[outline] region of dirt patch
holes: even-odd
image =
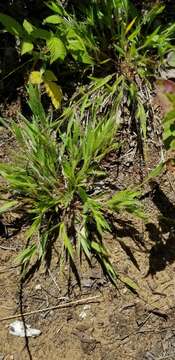
[[[120,353],[120,359],[143,359],[147,360],[158,359],[173,354],[169,359],[174,359],[175,347],[174,308],[175,301],[174,288],[174,262],[168,264],[153,276],[151,274],[144,276],[149,268],[149,254],[141,252],[137,248],[133,249],[133,241],[127,236],[123,238],[127,245],[132,245],[133,255],[138,265],[138,269],[133,263],[124,250],[120,247],[119,243],[113,244],[113,260],[117,263],[119,270],[130,276],[139,284],[139,297],[119,283],[117,290],[106,281],[97,266],[92,271],[91,276],[82,277],[82,288],[81,292],[73,280],[68,294],[66,283],[60,280],[55,256],[49,274],[45,275],[45,269],[40,269],[29,283],[24,286],[22,295],[23,305],[23,312],[26,312],[57,305],[72,300],[83,298],[88,298],[95,295],[99,296],[100,303],[84,304],[76,307],[72,306],[66,309],[54,310],[33,315],[26,317],[26,322],[36,328],[41,330],[42,334],[36,338],[28,339],[28,345],[32,359],[92,359],[107,360],[118,359]],[[0,289],[0,319],[20,312],[20,305],[19,268],[12,268],[14,252],[6,249],[1,248]],[[0,351],[7,359],[28,359],[29,355],[26,348],[25,340],[9,334],[8,326],[13,320],[1,322],[0,331],[1,342]],[[8,246],[12,248],[14,240],[9,240]],[[7,242],[2,245],[7,247]]]

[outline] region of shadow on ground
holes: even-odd
[[[152,276],[158,272],[163,270],[167,265],[172,264],[175,260],[175,207],[169,199],[161,189],[157,182],[152,182],[152,201],[156,206],[160,213],[159,222],[159,227],[152,223],[147,224],[146,228],[149,234],[150,239],[155,242],[151,249],[149,257],[149,270],[147,275],[151,274]]]

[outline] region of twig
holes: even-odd
[[[139,329],[141,329],[149,319],[152,315],[152,313],[149,313],[139,326]]]
[[[168,359],[175,356],[175,352],[171,353],[171,354],[159,357],[158,360],[161,360]]]
[[[2,270],[1,268],[0,270],[0,274],[1,274],[5,273],[9,271],[13,271],[15,269],[22,266],[20,265],[22,264],[18,264],[18,265],[7,268],[9,267],[6,267],[6,268]]]
[[[13,247],[9,247],[0,245],[0,249],[4,250],[17,251],[17,248]]]
[[[52,306],[47,308],[36,310],[30,312],[26,312],[22,314],[13,315],[5,318],[1,318],[0,321],[0,322],[17,318],[20,318],[23,314],[23,316],[27,316],[35,314],[49,311],[57,309],[66,308],[71,306],[75,306],[82,305],[87,303],[100,302],[99,295],[91,297],[83,299],[82,299],[75,301],[68,302],[64,304],[60,304],[56,306]]]
[[[164,332],[165,332],[165,331],[170,329],[171,331],[175,331],[175,329],[170,326],[168,326],[159,330],[154,329],[156,328],[141,330],[137,331],[136,336],[137,334],[148,333],[153,332],[157,334]]]

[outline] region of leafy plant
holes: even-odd
[[[110,225],[110,215],[120,211],[127,211],[132,214],[140,217],[144,216],[138,200],[139,192],[128,190],[119,191],[114,194],[109,191],[96,191],[95,185],[98,179],[107,178],[107,173],[103,170],[102,161],[106,155],[117,147],[116,138],[117,125],[114,118],[106,118],[101,122],[95,117],[96,109],[92,121],[82,125],[78,114],[74,111],[67,110],[68,121],[66,121],[66,110],[63,118],[54,123],[50,117],[46,115],[40,101],[38,89],[30,85],[29,90],[29,104],[33,112],[31,122],[22,116],[19,123],[12,122],[11,130],[17,141],[18,151],[14,153],[12,163],[0,163],[0,174],[6,181],[8,185],[1,188],[1,213],[8,211],[25,214],[28,220],[28,227],[26,233],[27,247],[17,258],[26,266],[35,259],[47,259],[47,251],[54,241],[59,241],[61,257],[66,252],[71,264],[77,264],[77,258],[81,258],[83,252],[89,261],[93,255],[99,260],[105,271],[113,282],[118,275],[110,260],[110,254],[105,245],[105,234],[111,232]],[[7,199],[8,193],[12,194]]]
[[[55,75],[51,70],[45,70],[44,72],[42,68],[40,71],[32,71],[30,74],[29,79],[29,83],[33,84],[34,85],[38,85],[39,87],[43,84],[46,92],[51,99],[53,106],[54,104],[55,109],[57,109],[61,107],[62,95],[62,90],[60,86],[56,84],[57,79]]]
[[[149,79],[157,71],[164,60],[165,55],[173,48],[170,40],[174,37],[175,29],[175,24],[163,26],[156,20],[159,15],[163,13],[165,6],[159,4],[151,7],[151,9],[140,14],[132,2],[127,0],[111,1],[102,0],[98,2],[94,0],[89,2],[89,7],[84,7],[84,11],[86,15],[86,20],[89,33],[93,32],[99,51],[97,52],[98,56],[96,62],[100,68],[100,63],[99,59],[101,60],[102,74],[105,70],[104,63],[107,62],[106,70],[109,74],[111,70],[116,72],[118,77],[122,76],[122,81],[118,86],[118,95],[120,99],[124,98],[127,94],[127,103],[131,110],[131,118],[134,116],[139,125],[141,131],[141,135],[145,140],[147,132],[147,116],[149,112],[149,94],[151,86]]]
[[[61,101],[61,91],[60,87],[56,83],[58,79],[56,77],[51,70],[47,70],[47,65],[49,61],[52,62],[58,59],[63,61],[66,54],[66,50],[63,43],[61,39],[57,39],[56,45],[57,47],[57,57],[53,55],[53,53],[50,54],[51,46],[53,39],[51,32],[41,28],[35,26],[25,19],[22,25],[13,18],[7,15],[0,13],[0,22],[5,26],[6,30],[16,37],[18,39],[20,39],[20,51],[21,55],[25,55],[27,53],[31,54],[33,63],[32,68],[34,69],[38,62],[41,60],[40,71],[32,71],[28,78],[30,83],[41,85],[43,82],[47,93],[51,98],[52,102],[56,109],[60,107]],[[48,49],[46,48],[46,44],[48,44]]]
[[[47,69],[56,61],[61,64],[65,59],[67,54],[71,54],[73,58],[86,64],[93,64],[93,60],[89,55],[86,47],[91,46],[92,51],[92,42],[89,41],[89,36],[84,30],[85,25],[81,24],[77,25],[76,19],[67,13],[63,6],[51,2],[48,6],[56,11],[57,15],[53,15],[46,18],[43,22],[40,27],[34,25],[26,19],[21,24],[12,17],[6,14],[0,13],[0,21],[6,29],[9,32],[17,38],[20,43],[19,51],[21,55],[29,54],[33,63],[31,72],[29,75],[29,82],[40,85],[40,84],[44,83],[46,91],[51,98],[52,102],[56,109],[60,107],[60,88],[56,83],[58,79],[54,73]],[[52,25],[55,24],[60,24],[53,32]]]
[[[134,121],[134,128],[143,143],[147,136],[147,125],[150,114],[150,104],[151,78],[154,74],[159,72],[159,68],[164,62],[165,56],[172,52],[173,47],[172,42],[175,31],[175,24],[167,24],[163,27],[159,21],[159,16],[163,14],[166,6],[158,4],[143,12],[137,9],[130,0],[99,0],[92,0],[87,3],[82,3],[78,10],[75,5],[73,16],[69,14],[64,10],[64,15],[53,1],[49,3],[49,7],[55,14],[48,17],[43,22],[50,25],[54,33],[61,32],[63,28],[69,42],[71,41],[68,46],[76,61],[85,63],[84,59],[90,59],[89,66],[93,65],[93,76],[90,80],[89,89],[90,93],[95,80],[97,84],[97,90],[93,92],[93,101],[95,102],[98,96],[99,92],[98,84],[102,78],[108,79],[104,87],[100,87],[102,92],[105,88],[104,95],[107,87],[113,90],[113,99],[110,103],[112,114],[119,108],[122,117],[124,117],[124,108],[128,107],[131,119]],[[87,93],[87,84],[83,92],[81,87],[78,97],[78,105],[81,102],[80,93]],[[108,94],[104,98],[104,103],[108,104]],[[83,55],[81,56],[80,43],[85,43],[82,47]],[[82,104],[84,101],[84,96],[82,96]],[[77,40],[75,34],[79,34]]]
[[[69,61],[70,56],[74,59],[77,69],[79,63],[83,64],[87,69],[88,65],[93,70],[95,77],[104,77],[116,73],[117,76],[122,76],[123,80],[118,87],[118,96],[127,94],[128,106],[132,108],[131,112],[134,113],[137,120],[140,124],[141,132],[144,138],[146,137],[147,109],[148,100],[147,95],[150,87],[149,78],[157,68],[158,70],[166,54],[172,49],[171,40],[174,35],[175,27],[174,23],[163,27],[156,20],[159,15],[163,13],[165,7],[159,4],[151,7],[151,10],[142,13],[128,0],[92,0],[84,3],[78,8],[74,5],[72,13],[65,8],[60,1],[51,1],[47,3],[47,7],[53,12],[38,26],[34,25],[25,19],[22,25],[18,23],[15,19],[4,14],[0,13],[0,21],[10,33],[20,39],[21,53],[23,55],[27,53],[31,54],[33,58],[33,71],[40,60],[41,62],[40,68],[43,75],[48,66],[55,62],[59,63]]]

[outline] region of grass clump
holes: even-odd
[[[166,6],[159,4],[151,5],[151,7],[143,10],[134,5],[134,1],[124,0],[91,0],[73,8],[73,16],[70,11],[64,9],[64,15],[59,22],[55,20],[58,17],[58,9],[53,1],[49,5],[51,10],[57,15],[52,15],[44,21],[49,24],[53,32],[58,33],[65,29],[66,37],[71,54],[76,62],[75,66],[79,63],[83,63],[86,67],[86,74],[95,76],[97,82],[104,77],[109,81],[105,83],[110,87],[115,88],[115,101],[111,102],[111,111],[116,110],[116,102],[121,112],[121,117],[124,117],[123,107],[127,106],[130,113],[130,117],[134,123],[135,132],[139,133],[141,138],[146,139],[147,133],[147,125],[150,112],[150,93],[152,86],[152,78],[159,73],[160,67],[164,65],[167,54],[174,49],[173,42],[175,31],[175,23],[169,23],[162,25],[161,18],[166,10]],[[95,79],[86,79],[89,84],[90,90]],[[93,102],[98,95],[98,88],[94,93]],[[105,96],[106,105],[109,97]],[[87,59],[91,59],[88,64]]]
[[[174,56],[172,43],[175,31],[175,23],[162,25],[161,18],[166,6],[158,4],[148,9],[141,10],[130,0],[91,0],[78,6],[74,5],[63,6],[61,2],[50,1],[47,5],[51,12],[43,21],[35,26],[25,19],[22,26],[4,14],[0,14],[0,21],[6,29],[21,40],[21,55],[27,54],[33,60],[33,68],[29,75],[29,82],[36,86],[29,85],[29,102],[33,115],[32,119],[27,119],[22,116],[19,123],[13,123],[10,127],[16,140],[19,151],[8,164],[0,164],[0,173],[7,182],[8,186],[2,189],[2,202],[1,213],[8,211],[23,212],[26,216],[28,227],[26,233],[27,246],[18,258],[27,267],[34,259],[47,260],[47,254],[54,241],[59,241],[61,259],[65,254],[74,270],[83,253],[90,263],[92,256],[97,258],[110,279],[114,281],[118,275],[112,264],[105,242],[106,233],[112,233],[112,215],[123,210],[143,218],[141,206],[138,200],[139,192],[129,189],[115,192],[108,187],[97,186],[109,177],[102,163],[110,153],[116,151],[120,146],[118,132],[121,119],[131,124],[131,128],[138,136],[138,149],[144,153],[144,146],[139,146],[146,141],[151,83],[151,79],[164,63],[167,54]],[[40,100],[38,88],[44,85],[56,109],[60,108],[63,98],[61,89],[57,84],[55,73],[59,73],[59,84],[63,81],[60,69],[72,70],[65,75],[69,81],[74,71],[81,80],[58,121],[54,122],[50,115],[46,114]],[[11,193],[11,199],[5,200],[5,193]],[[63,89],[69,94],[69,89]],[[77,81],[72,88],[76,88]]]
[[[1,201],[2,205],[1,212],[12,211],[26,215],[28,227],[25,234],[27,245],[18,258],[26,267],[37,257],[41,261],[47,258],[47,253],[54,241],[59,241],[61,259],[66,254],[73,268],[76,268],[76,261],[81,258],[83,252],[90,263],[93,255],[99,260],[110,279],[114,281],[117,276],[117,272],[110,260],[110,255],[105,245],[105,234],[111,232],[109,215],[124,210],[137,216],[144,217],[138,200],[138,192],[130,190],[125,190],[114,193],[95,189],[95,182],[99,178],[108,177],[101,165],[101,161],[107,154],[118,147],[116,140],[117,124],[116,119],[105,117],[99,122],[94,113],[93,119],[86,124],[82,124],[77,113],[67,110],[67,123],[66,119],[66,112],[63,118],[56,122],[46,115],[40,101],[38,90],[31,86],[29,90],[29,103],[34,115],[30,121],[22,116],[19,123],[12,122],[11,130],[17,142],[18,152],[14,153],[12,162],[0,165],[0,173],[7,182],[7,186],[1,188]],[[6,193],[11,194],[10,199],[4,198]]]

